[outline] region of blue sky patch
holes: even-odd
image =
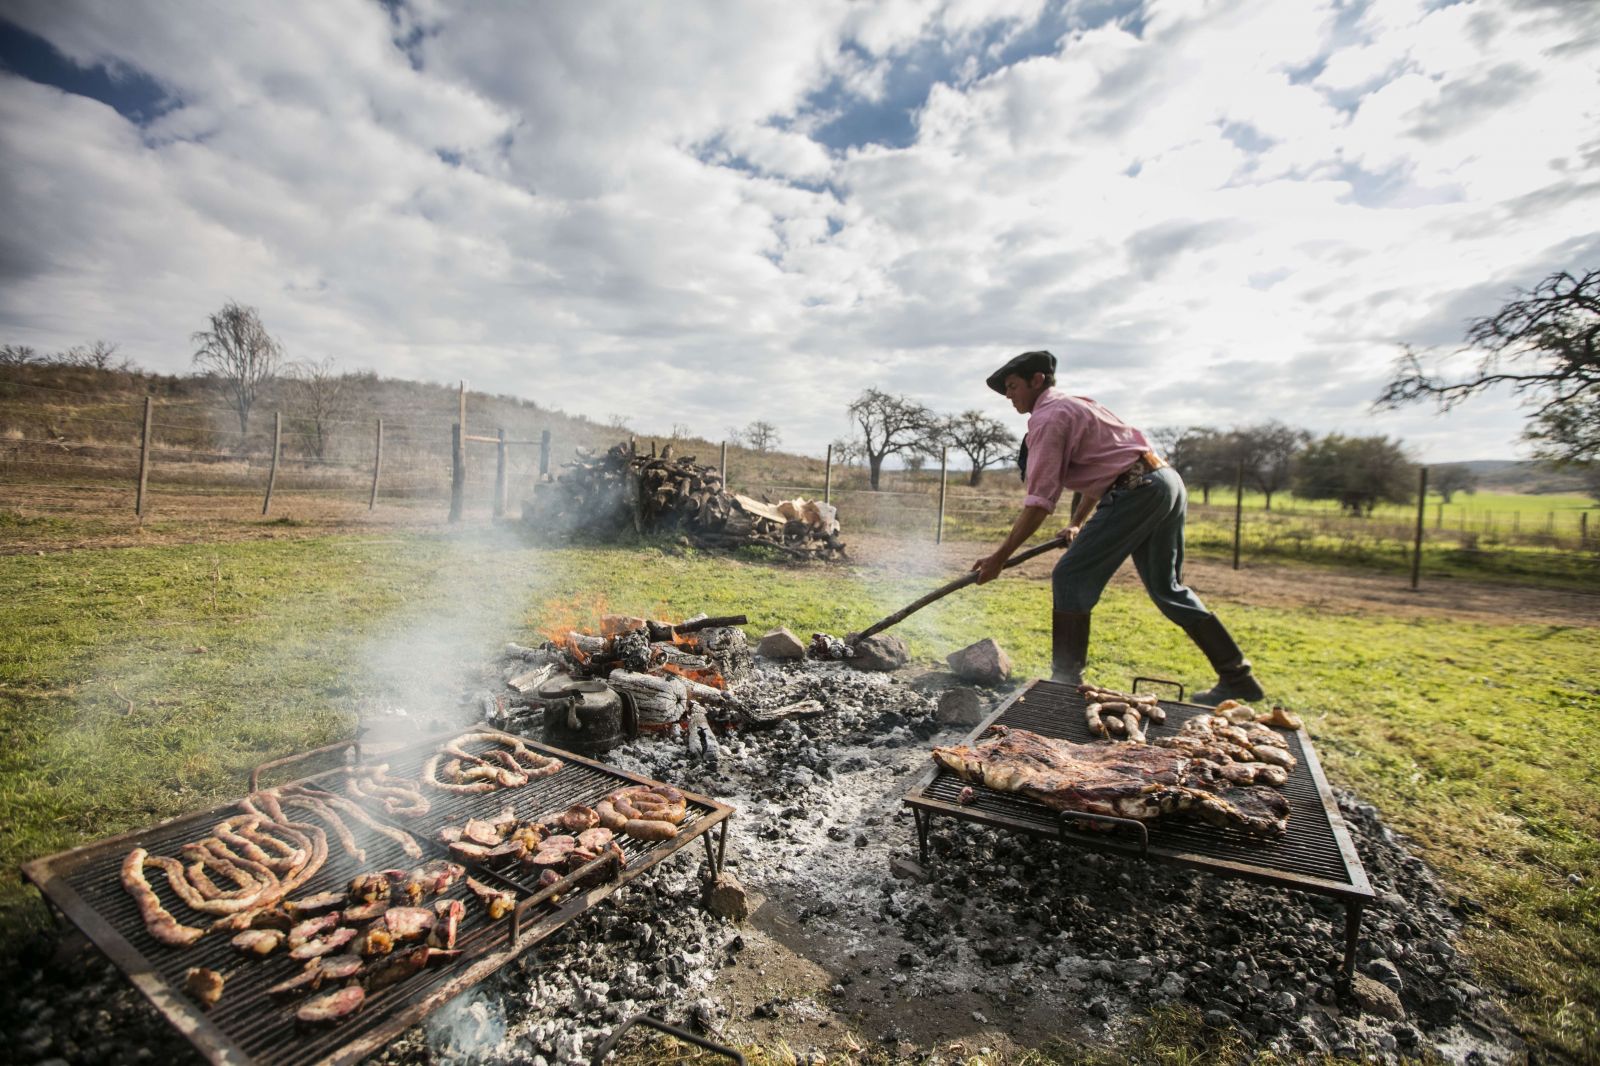
[[[29,80],[104,103],[135,124],[143,127],[178,106],[179,102],[159,82],[142,72],[120,64],[112,68],[105,65],[81,66],[46,41],[0,17],[0,67]]]

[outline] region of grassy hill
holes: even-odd
[[[127,476],[136,465],[145,396],[154,397],[152,441],[157,477],[201,484],[243,476],[271,455],[274,411],[282,414],[284,475],[309,480],[371,476],[377,419],[384,420],[385,487],[410,484],[448,490],[452,425],[458,418],[458,389],[447,385],[387,378],[369,372],[338,377],[334,402],[320,402],[291,380],[266,385],[253,408],[248,433],[244,433],[217,380],[205,377],[48,365],[24,365],[0,370],[0,449],[0,459],[34,472],[87,478]],[[510,440],[537,441],[545,430],[551,434],[551,466],[556,469],[579,449],[603,450],[631,437],[627,426],[604,425],[518,397],[467,390],[467,433],[493,437],[501,428]],[[748,484],[821,484],[822,461],[785,453],[760,453],[730,444],[728,465]],[[695,436],[670,441],[678,453],[715,466],[720,457],[720,443]],[[475,480],[493,478],[494,447],[473,442],[469,447],[469,468]],[[511,451],[514,478],[531,475],[537,466],[538,447],[517,447]],[[670,443],[667,439],[639,438],[640,448]]]

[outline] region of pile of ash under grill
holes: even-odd
[[[677,532],[693,545],[716,550],[757,544],[799,559],[835,559],[846,555],[835,508],[824,502],[802,498],[774,503],[727,491],[719,469],[696,463],[694,456],[677,457],[669,443],[660,455],[640,453],[632,442],[623,442],[599,456],[583,448],[553,481],[538,482],[523,509],[523,523],[542,534],[575,533],[613,537],[628,530],[638,533]]]
[[[1333,979],[1342,956],[1343,907],[1323,898],[1108,856],[942,820],[935,823],[930,863],[919,868],[914,825],[900,802],[938,743],[951,743],[970,728],[940,722],[934,697],[950,677],[930,674],[916,681],[817,662],[775,663],[759,659],[736,693],[746,707],[780,707],[814,699],[826,713],[724,735],[713,759],[692,756],[682,739],[645,736],[612,750],[607,762],[727,800],[738,808],[729,833],[727,863],[760,905],[752,920],[735,926],[698,906],[704,850],[688,847],[400,1038],[375,1060],[388,1063],[486,1061],[553,1064],[584,1062],[618,1021],[643,1011],[731,1043],[751,1042],[775,1025],[797,1053],[836,1052],[818,1033],[853,1031],[903,1061],[938,1062],[951,1042],[1026,1031],[1042,1012],[1053,1035],[1108,1047],[1157,1004],[1192,1005],[1207,1021],[1291,1057],[1322,1051],[1387,1060],[1430,1054],[1461,1063],[1514,1059],[1521,1049],[1495,1004],[1455,956],[1458,919],[1436,879],[1369,807],[1342,793],[1339,802],[1378,898],[1362,925],[1360,1000],[1339,999]],[[102,962],[85,968],[39,972],[13,995],[21,1005],[18,1061],[131,1062],[191,1054]],[[751,1005],[729,995],[730,980],[775,924],[800,929],[806,955],[830,976],[812,989]],[[839,1019],[830,1030],[818,1030],[818,1017]]]
[[[819,1016],[867,1020],[857,1034],[916,1061],[935,1061],[949,1039],[1007,1032],[1029,1005],[1046,1004],[1058,1034],[1092,1043],[1113,1039],[1157,1003],[1191,1004],[1213,1025],[1236,1028],[1258,1044],[1296,1055],[1323,1051],[1388,1059],[1430,1052],[1453,1061],[1500,1061],[1521,1047],[1506,1026],[1486,1027],[1499,1010],[1456,961],[1452,940],[1460,924],[1435,878],[1368,806],[1342,794],[1340,804],[1379,898],[1365,918],[1359,960],[1368,1008],[1336,994],[1334,977],[1342,958],[1344,907],[1322,898],[1056,846],[968,825],[936,822],[932,862],[919,872],[913,823],[899,803],[937,743],[950,743],[968,729],[939,722],[934,695],[950,678],[930,675],[925,685],[815,661],[780,665],[759,660],[735,694],[748,709],[777,708],[815,700],[827,713],[724,736],[713,761],[692,754],[682,741],[643,738],[609,752],[608,763],[722,798],[738,807],[728,843],[728,866],[766,907],[803,929],[808,952],[834,979],[809,995],[735,1006],[725,995],[729,974],[769,921],[732,926],[691,905],[705,864],[698,848],[574,923],[513,970],[483,986],[394,1050],[391,1061],[411,1061],[423,1048],[518,1061],[577,1062],[620,1020],[642,1010],[733,1044],[755,1039],[752,1022],[794,1020],[789,1045],[801,1051]]]

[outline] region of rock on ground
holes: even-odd
[[[756,654],[769,659],[804,659],[806,652],[806,645],[791,631],[785,627],[780,627],[765,634],[757,646]]]
[[[971,688],[962,687],[949,690],[940,696],[935,715],[936,720],[942,724],[955,726],[970,727],[978,725],[988,712],[988,707],[981,694]]]
[[[898,669],[909,661],[909,652],[905,641],[897,636],[880,633],[867,638],[855,645],[856,656],[848,661],[850,665],[861,670],[886,672]]]
[[[977,684],[996,685],[1009,679],[1012,672],[1012,662],[1004,650],[991,638],[986,638],[947,656],[947,662],[952,672],[965,681]]]

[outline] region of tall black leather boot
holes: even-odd
[[[1052,680],[1076,685],[1082,683],[1082,673],[1087,661],[1087,653],[1090,631],[1090,612],[1067,612],[1055,611],[1052,617]]]
[[[1184,629],[1190,638],[1206,657],[1218,674],[1218,683],[1212,688],[1194,693],[1190,698],[1192,702],[1213,707],[1229,698],[1248,703],[1264,698],[1265,692],[1253,676],[1251,665],[1227,630],[1215,615],[1211,614]]]

